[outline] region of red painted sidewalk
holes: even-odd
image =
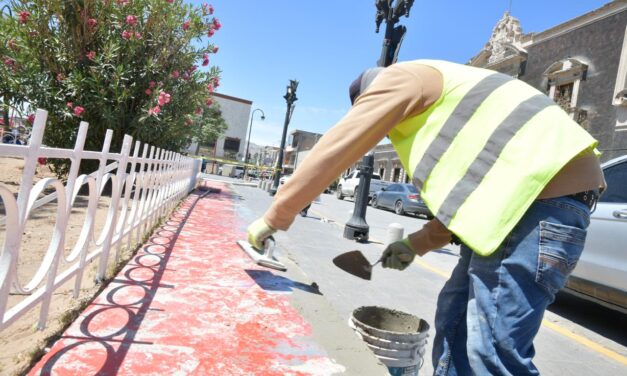
[[[327,375],[344,371],[344,367],[332,360],[312,336],[312,328],[289,302],[290,280],[272,273],[253,264],[234,242],[244,236],[234,208],[233,199],[225,185],[211,183],[212,187],[222,188],[222,193],[200,197],[200,190],[189,196],[181,206],[151,238],[120,273],[71,326],[31,371],[30,375],[260,375]]]

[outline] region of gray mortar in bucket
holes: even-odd
[[[425,320],[421,319],[416,316],[403,312],[382,307],[372,306],[358,307],[353,313],[353,319],[355,324],[366,330],[371,329],[373,332],[380,333],[390,332],[396,334],[418,335],[428,330],[429,326]]]
[[[387,366],[391,375],[417,375],[423,360],[424,348],[428,334],[429,326],[426,321],[416,316],[403,312],[382,307],[372,306],[366,306],[355,309],[349,322],[358,336],[362,338],[379,359]]]

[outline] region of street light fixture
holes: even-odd
[[[285,146],[287,131],[289,123],[290,122],[294,107],[294,102],[298,99],[296,96],[296,92],[299,82],[295,80],[290,80],[290,83],[287,87],[287,91],[284,97],[287,103],[287,107],[284,125],[278,157],[275,169],[275,175],[273,185],[270,191],[270,195],[274,196],[277,192],[283,167],[283,153]]]
[[[246,150],[245,155],[244,177],[246,180],[247,176],[248,169],[249,153],[249,147],[252,128],[252,124],[254,115],[256,111],[261,111],[261,121],[265,120],[265,113],[260,109],[258,108],[252,111],[249,126],[249,130],[248,134]]]

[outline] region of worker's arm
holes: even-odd
[[[344,171],[379,143],[393,127],[409,116],[422,112],[438,98],[441,92],[442,82],[440,74],[431,68],[423,66],[415,66],[409,67],[404,64],[396,64],[385,69],[379,74],[368,89],[359,96],[347,114],[321,138],[292,176],[279,190],[272,205],[264,216],[265,222],[275,230],[287,230],[300,210],[312,201]]]
[[[392,243],[388,245],[381,256],[382,267],[403,270],[409,266],[413,261],[416,255],[422,256],[431,250],[440,248],[449,243],[452,238],[452,234],[438,219],[433,219],[424,225],[422,229],[410,235],[406,238]]]
[[[438,219],[433,219],[425,224],[422,229],[408,236],[409,242],[413,251],[420,256],[422,256],[432,250],[441,248],[450,243],[452,239],[452,234]]]

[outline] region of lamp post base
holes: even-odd
[[[359,242],[367,242],[369,238],[369,225],[363,221],[358,217],[354,217],[345,224],[343,236],[345,239],[355,240]]]

